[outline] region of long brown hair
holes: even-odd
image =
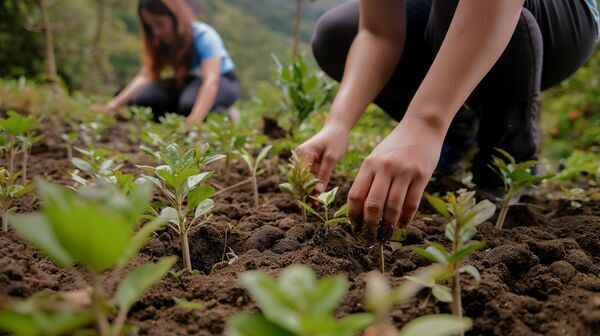
[[[160,79],[161,73],[165,67],[171,66],[173,70],[177,87],[183,87],[188,75],[193,39],[193,30],[191,24],[195,19],[194,13],[184,0],[139,0],[138,13],[141,21],[144,39],[144,52],[143,59],[145,64],[155,78]],[[165,16],[169,16],[173,22],[175,30],[175,41],[170,45],[166,45],[153,35],[152,28],[143,20],[142,11],[146,11],[154,15]]]

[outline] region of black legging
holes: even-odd
[[[481,187],[496,187],[499,181],[495,173],[488,168],[495,147],[501,148],[512,154],[519,161],[536,158],[539,142],[537,123],[540,101],[540,91],[558,83],[568,77],[584,64],[593,52],[597,37],[596,25],[592,14],[584,0],[526,0],[517,27],[506,49],[491,70],[473,92],[454,120],[446,138],[446,142],[458,141],[464,128],[460,126],[471,119],[470,114],[479,119],[477,142],[479,149],[473,163],[474,182]],[[446,34],[459,0],[406,0],[407,33],[404,52],[392,77],[374,102],[398,121],[402,118],[412,98],[426,74]],[[313,52],[318,63],[327,74],[338,81],[342,78],[346,59],[352,42],[358,31],[359,17],[359,3],[355,1],[334,8],[322,16],[317,25],[312,42]]]
[[[144,87],[138,92],[134,96],[131,101],[132,105],[151,107],[156,120],[167,112],[175,113],[187,116],[189,115],[195,103],[202,84],[201,78],[191,76],[183,89],[178,90],[175,88],[173,79],[165,80],[160,82],[154,81]],[[216,95],[215,102],[211,110],[213,112],[222,113],[232,106],[236,100],[240,97],[240,85],[234,74],[230,73],[222,76],[219,82],[219,87]]]

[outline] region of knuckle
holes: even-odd
[[[387,170],[391,170],[398,166],[397,165],[397,164],[393,158],[387,157],[385,158],[380,160],[380,165],[383,169]]]
[[[383,211],[382,202],[381,202],[377,200],[368,200],[366,201],[365,202],[365,210],[369,213],[380,213]]]
[[[361,202],[363,199],[363,197],[357,192],[353,190],[351,190],[348,194],[348,201],[354,203]]]
[[[417,211],[419,206],[420,205],[416,202],[408,202],[404,205],[403,210],[404,211],[408,213],[411,214]]]

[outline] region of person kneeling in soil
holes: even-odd
[[[317,134],[297,148],[298,154],[307,157],[321,182],[315,190],[324,191],[334,167],[347,150],[349,133],[370,102],[374,102],[400,122],[390,135],[376,147],[363,163],[348,195],[350,217],[354,225],[368,229],[369,235],[374,236],[381,224],[390,233],[389,226],[406,226],[414,217],[427,184],[437,166],[448,165],[449,153],[462,151],[474,142],[479,148],[472,165],[473,179],[479,189],[490,189],[502,186],[500,179],[488,166],[496,148],[504,149],[520,161],[535,159],[539,144],[537,125],[541,91],[567,78],[586,62],[593,52],[598,35],[598,13],[595,0],[485,0],[361,0],[347,3],[333,9],[320,18],[312,42],[313,52],[318,63],[326,73],[341,83],[324,126]],[[470,127],[477,118],[479,125],[475,140],[471,141]]]
[[[240,95],[240,85],[234,73],[234,64],[219,34],[206,23],[195,21],[194,14],[184,0],[140,0],[138,10],[143,29],[145,53],[143,67],[133,79],[116,97],[106,104],[93,106],[95,110],[114,114],[120,107],[128,104],[152,108],[155,119],[169,112],[177,113],[188,117],[186,121],[191,124],[203,122],[210,111],[221,113],[228,111],[233,123],[240,119],[237,110],[231,107]],[[160,74],[169,66],[172,70],[175,77],[163,79]]]

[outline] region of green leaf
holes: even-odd
[[[424,287],[431,288],[436,285],[435,284],[435,279],[431,277],[419,276],[404,276],[404,278],[410,281],[420,285]]]
[[[203,182],[214,174],[213,172],[205,172],[191,176],[187,178],[187,186],[189,190],[191,190],[199,184]]]
[[[182,299],[173,296],[172,298],[180,308],[196,310],[203,309],[204,307],[201,303],[190,301],[189,301]]]
[[[256,165],[258,166],[264,159],[268,153],[272,148],[272,145],[270,145],[262,149],[258,156],[256,160]]]
[[[342,206],[334,215],[334,218],[338,218],[344,216],[346,216],[348,213],[349,207],[347,203],[343,205]]]
[[[311,299],[311,305],[310,309],[312,314],[323,315],[328,315],[332,314],[347,291],[347,281],[344,275],[336,275],[323,278],[318,281],[314,290],[310,293]]]
[[[205,187],[198,187],[193,189],[188,193],[187,198],[188,206],[191,210],[197,208],[200,203],[208,199],[214,195],[216,191],[213,187],[207,186]]]
[[[17,234],[22,238],[26,240],[39,249],[57,264],[64,268],[70,267],[73,262],[73,259],[57,239],[52,227],[42,214],[9,214],[8,220]]]
[[[407,230],[405,229],[399,228],[395,228],[393,231],[392,237],[390,239],[391,242],[403,242],[407,237]]]
[[[447,209],[446,203],[440,198],[429,194],[425,194],[426,199],[427,199],[434,209],[440,214],[445,217],[450,217],[450,215]]]
[[[324,221],[324,218],[319,215],[317,211],[316,211],[309,205],[301,201],[298,201],[298,202],[300,205],[302,207],[312,214],[316,216],[322,220],[320,221]]]
[[[264,273],[259,271],[246,271],[240,275],[240,282],[248,289],[266,317],[270,320],[276,323],[282,327],[294,331],[298,331],[300,327],[300,320],[295,311],[290,306],[287,299],[287,293],[281,291],[276,281]]]
[[[451,336],[467,330],[471,328],[472,324],[471,320],[466,318],[462,319],[451,315],[443,314],[431,315],[424,316],[414,319],[403,327],[400,333],[401,336]]]
[[[0,329],[8,332],[14,335],[27,336],[56,336],[69,334],[84,327],[90,323],[92,319],[92,315],[85,312],[79,312],[68,310],[50,310],[39,307],[29,299],[28,300],[4,309],[0,311]],[[49,305],[53,302],[45,302]],[[65,305],[59,302],[58,304]]]
[[[195,210],[194,218],[196,219],[206,214],[212,210],[214,206],[214,201],[211,199],[207,199],[199,203]]]
[[[437,300],[441,302],[449,303],[453,301],[452,295],[450,290],[448,287],[436,284],[430,289],[432,289],[432,293]]]
[[[116,291],[114,299],[120,310],[127,310],[140,298],[142,294],[154,284],[166,275],[177,259],[175,256],[161,258],[157,263],[147,263],[138,267],[127,275],[119,284]]]
[[[36,184],[34,183],[30,183],[24,186],[15,193],[15,197],[20,197],[28,193],[32,190],[36,188]]]
[[[230,336],[297,336],[297,335],[270,321],[258,314],[241,313],[228,320],[228,331],[226,334]]]
[[[365,329],[375,321],[374,315],[367,313],[353,313],[355,314],[348,315],[338,321],[336,329],[339,333],[339,335],[354,335]]]
[[[466,273],[472,276],[474,279],[476,283],[480,283],[481,279],[480,273],[478,270],[478,269],[471,265],[466,265],[460,268],[460,273]]]
[[[467,256],[480,249],[484,248],[487,244],[484,242],[473,241],[475,242],[470,242],[466,245],[460,250],[452,255],[448,258],[448,262],[453,263],[459,262]]]
[[[318,201],[322,204],[326,206],[330,205],[334,200],[336,194],[338,190],[338,187],[336,187],[328,192],[324,192],[320,194],[317,198]]]
[[[281,183],[283,184],[279,184],[279,187],[282,192],[287,193],[292,195],[294,194],[293,187],[290,183]]]
[[[325,221],[323,224],[327,226],[338,224],[349,224],[350,222],[348,219],[343,217],[344,218],[336,218]]]
[[[464,216],[470,216],[471,214],[475,214],[468,222],[461,225],[462,226],[466,226],[466,225],[474,227],[484,222],[493,216],[496,210],[496,205],[488,200],[483,200],[478,203],[468,211],[468,213]]]
[[[91,172],[93,171],[92,167],[90,163],[79,158],[74,157],[71,161],[74,166],[81,170],[85,172]]]

